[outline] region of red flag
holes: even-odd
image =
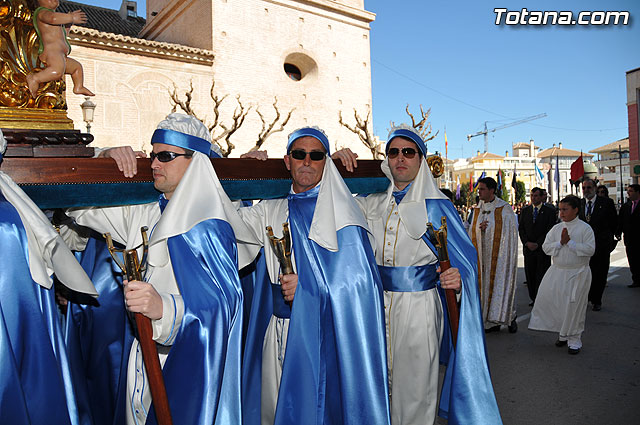
[[[577,181],[584,176],[584,166],[582,152],[581,153],[580,157],[573,162],[571,166],[571,180],[575,182]]]
[[[473,190],[473,172],[470,176],[470,185],[469,189],[471,193]]]

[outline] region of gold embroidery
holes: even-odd
[[[487,302],[487,309],[490,305],[493,292],[499,249],[503,224],[502,213],[504,206],[502,206],[495,209],[495,225],[493,242],[492,249],[492,253],[490,273],[489,292]]]

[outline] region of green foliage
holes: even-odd
[[[469,205],[470,193],[469,188],[469,184],[467,183],[468,184],[461,183],[460,196],[459,200],[454,198],[454,204],[457,206],[464,206]]]
[[[524,182],[517,180],[516,183],[516,194],[515,199],[516,197],[516,203],[518,203],[522,202],[522,203],[526,202],[526,195],[525,186]]]
[[[510,201],[510,197],[508,188],[510,183],[505,181],[505,177],[504,170],[498,170],[501,175],[502,185],[501,190],[498,188],[500,192],[495,194],[505,201],[509,202]]]

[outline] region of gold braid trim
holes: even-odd
[[[502,206],[495,209],[494,213],[495,217],[495,226],[493,242],[492,249],[492,255],[490,273],[490,280],[489,293],[487,303],[488,307],[491,303],[492,295],[493,291],[498,257],[499,249],[503,224],[503,220],[502,213],[504,206]]]

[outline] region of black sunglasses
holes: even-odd
[[[390,148],[387,153],[387,156],[392,159],[397,157],[401,151],[404,157],[409,159],[413,158],[416,154],[417,153],[416,149],[408,147],[400,149],[398,148]]]
[[[191,156],[185,153],[179,153],[168,151],[162,151],[160,152],[151,152],[150,155],[151,162],[153,162],[157,157],[158,161],[159,161],[164,163],[169,162],[180,156],[185,156],[189,157]]]
[[[291,157],[292,157],[297,160],[304,160],[308,154],[312,161],[320,161],[324,159],[326,155],[324,152],[319,151],[315,151],[307,152],[303,150],[292,150],[290,153]]]

